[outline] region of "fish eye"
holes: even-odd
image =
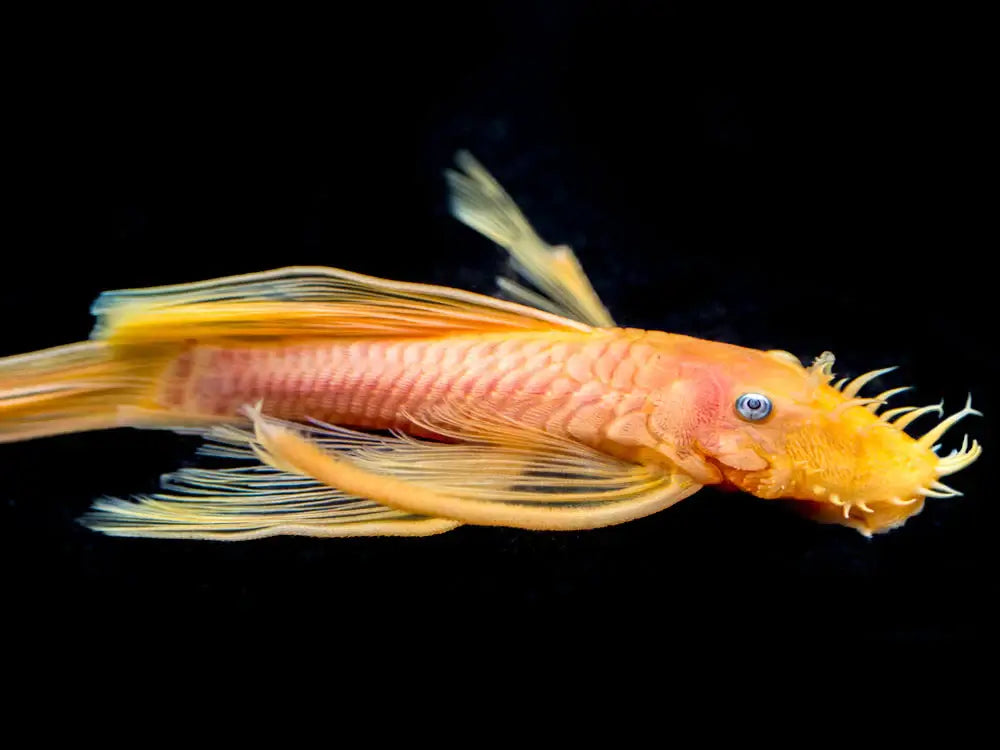
[[[770,413],[772,409],[771,400],[762,394],[752,392],[741,395],[736,401],[735,408],[739,415],[743,418],[749,421],[758,421],[767,417]]]

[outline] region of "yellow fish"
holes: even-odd
[[[507,249],[523,282],[498,280],[509,301],[443,287],[385,280],[331,268],[296,267],[176,286],[106,292],[92,306],[98,322],[89,341],[0,360],[0,442],[124,426],[196,431],[207,437],[204,455],[245,462],[222,468],[185,468],[163,478],[162,492],[129,500],[100,499],[83,521],[91,529],[114,535],[235,540],[286,534],[317,536],[431,535],[469,524],[552,530],[589,529],[629,521],[667,508],[708,484],[735,487],[762,498],[789,500],[815,520],[847,525],[867,535],[897,527],[922,508],[926,498],[956,496],[940,479],[971,464],[982,452],[976,440],[940,459],[934,445],[950,426],[975,411],[969,404],[917,439],[903,431],[913,420],[942,406],[896,408],[877,413],[900,387],[863,399],[858,391],[885,369],[832,385],[834,356],[824,352],[808,368],[786,351],[763,351],[662,332],[616,327],[569,247],[546,245],[491,174],[464,152],[448,174],[454,216]]]

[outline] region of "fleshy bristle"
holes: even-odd
[[[936,470],[937,476],[945,476],[956,473],[967,467],[976,461],[983,451],[977,441],[973,440],[971,446],[968,446],[968,435],[964,436],[961,450],[952,452],[949,456],[939,459]]]
[[[898,366],[891,367],[870,371],[858,376],[848,383],[843,389],[844,396],[852,397],[856,396],[862,387],[869,382],[880,376],[896,370]]]
[[[962,409],[940,423],[935,427],[918,439],[918,444],[928,448],[932,445],[948,431],[952,426],[965,417],[973,415],[982,416],[982,412],[972,408],[971,401],[971,394],[969,394],[966,404]]]
[[[942,498],[950,498],[962,496],[963,493],[952,490],[948,492],[939,491],[925,488],[918,488],[917,493],[925,497]]]
[[[903,430],[919,417],[932,412],[937,412],[939,416],[943,416],[943,401],[938,404],[925,406],[914,410],[896,420],[892,424],[899,429]]]
[[[834,418],[848,409],[858,406],[862,406],[867,408],[874,404],[876,408],[880,405],[884,405],[885,401],[875,398],[853,398],[836,405],[831,412],[830,416]]]
[[[867,408],[874,413],[877,413],[880,404],[886,404],[890,398],[894,396],[912,389],[912,386],[905,386],[884,391],[876,396],[874,403],[866,407]]]
[[[932,482],[931,488],[940,492],[949,492],[954,493],[957,495],[962,494],[950,487],[938,481]]]
[[[810,377],[816,385],[828,383],[832,380],[834,374],[832,369],[835,362],[835,357],[832,352],[826,351],[815,358],[809,369]]]
[[[880,420],[884,422],[888,422],[893,418],[913,411],[918,408],[914,406],[905,406],[888,410],[880,415]]]

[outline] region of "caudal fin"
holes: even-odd
[[[163,350],[147,347],[114,347],[105,342],[88,341],[0,359],[0,444],[53,435],[109,428],[124,425],[120,410],[127,407],[142,408],[156,407],[151,397],[157,377],[167,362]]]

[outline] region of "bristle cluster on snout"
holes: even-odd
[[[907,387],[889,389],[872,398],[855,398],[862,387],[873,379],[896,369],[892,367],[867,372],[851,380],[843,379],[833,386],[849,397],[839,408],[843,409],[852,406],[864,406],[875,414],[893,396],[911,389]],[[964,435],[961,449],[954,450],[947,456],[938,460],[936,474],[940,477],[956,473],[973,463],[983,451],[978,442],[973,439],[970,446],[968,435]],[[879,415],[880,421],[902,431],[921,416],[936,411],[940,417],[944,414],[942,403],[921,407],[907,406],[890,409]],[[982,416],[982,412],[972,408],[971,393],[964,407],[956,413],[941,421],[925,434],[915,439],[918,445],[937,452],[941,445],[934,445],[948,430],[963,418],[971,415]],[[926,497],[956,497],[962,494],[936,480],[930,487],[918,489],[919,494]]]
[[[936,471],[939,476],[946,476],[957,472],[972,464],[979,457],[982,452],[982,448],[977,441],[973,440],[970,447],[969,442],[968,435],[964,435],[961,449],[952,451],[949,455],[943,458],[939,459]]]

